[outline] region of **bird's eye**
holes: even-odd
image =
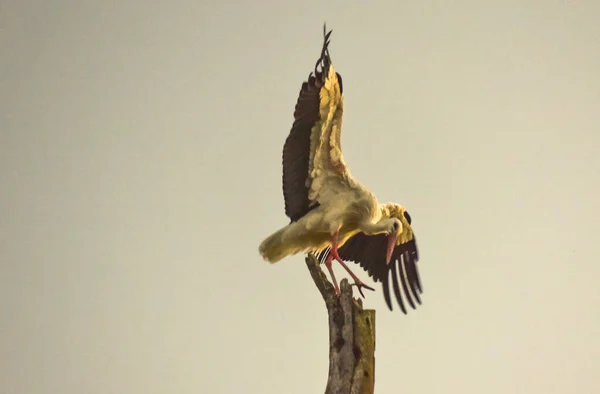
[[[399,227],[399,226],[398,222],[394,222],[393,225],[393,231],[397,231]]]

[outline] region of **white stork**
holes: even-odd
[[[343,90],[341,77],[333,68],[328,48],[331,32],[324,31],[324,42],[321,55],[307,81],[303,83],[294,112],[294,122],[283,149],[283,189],[286,215],[291,219],[290,223],[266,238],[259,247],[259,252],[266,261],[274,263],[286,257],[300,252],[315,253],[328,269],[337,295],[340,291],[332,267],[333,259],[337,260],[353,279],[362,296],[362,287],[375,290],[365,284],[349,269],[344,260],[357,262],[374,280],[382,282],[386,304],[392,309],[389,291],[389,277],[391,273],[394,292],[402,311],[406,313],[398,282],[399,276],[405,294],[411,306],[415,308],[411,295],[420,303],[419,294],[422,290],[417,269],[418,253],[409,215],[403,207],[394,203],[380,204],[372,193],[351,176],[343,158],[340,141],[343,106]]]

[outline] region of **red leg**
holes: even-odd
[[[365,284],[356,276],[344,262],[340,257],[338,253],[338,241],[339,231],[338,231],[332,235],[332,245],[326,260],[326,264],[329,260],[331,266],[331,260],[334,259],[338,261],[354,280],[354,285],[356,285],[360,294],[364,299],[364,295],[362,291],[363,287],[370,290],[374,291],[375,289]],[[328,268],[333,277],[333,272],[329,265]],[[337,288],[337,282],[333,285]],[[336,292],[339,294],[339,288]]]
[[[340,290],[332,268],[332,265],[333,257],[330,253],[326,258],[325,262],[324,263],[327,268],[330,275],[332,279],[333,284],[336,295],[340,296]]]

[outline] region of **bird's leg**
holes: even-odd
[[[332,262],[334,257],[330,254],[328,254],[324,263],[327,268],[330,275],[332,279],[333,284],[336,295],[339,296],[340,294],[340,290],[333,271],[332,266]]]
[[[356,285],[360,294],[364,299],[364,295],[362,291],[363,287],[370,290],[374,291],[375,289],[365,284],[356,276],[344,262],[340,257],[338,253],[338,242],[339,230],[333,234],[331,241],[332,241],[332,245],[327,258],[329,261],[330,257],[336,259],[349,274],[354,280],[354,285]],[[333,272],[328,265],[328,268],[333,277]],[[333,285],[337,287],[337,284]]]

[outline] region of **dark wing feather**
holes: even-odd
[[[316,202],[312,204],[308,197],[309,188],[307,181],[309,174],[309,163],[311,144],[311,130],[320,119],[320,91],[328,74],[331,61],[328,48],[331,31],[327,33],[324,29],[324,42],[320,56],[315,66],[315,71],[309,75],[308,81],[304,82],[299,94],[294,113],[294,123],[284,145],[282,158],[283,172],[282,180],[285,205],[285,212],[292,222],[298,220],[311,210],[319,206]],[[341,91],[341,76],[336,73],[338,77]]]
[[[390,277],[392,281],[392,289],[402,312],[407,313],[400,288],[400,285],[411,308],[416,309],[416,303],[421,304],[420,296],[422,288],[417,266],[418,258],[418,252],[415,238],[408,242],[395,247],[389,266],[385,264],[386,235],[379,235],[369,236],[362,233],[358,233],[349,239],[343,246],[338,249],[338,253],[343,260],[356,262],[376,281],[382,283],[384,298],[389,309],[393,310],[390,295]],[[330,250],[326,249],[318,254],[317,258],[323,262]]]
[[[311,129],[319,118],[319,94],[321,82],[311,75],[307,82],[303,83],[295,109],[293,125],[284,145],[283,154],[283,173],[282,180],[286,214],[292,221],[296,221],[306,214],[310,209],[309,205],[307,180],[309,164]]]

